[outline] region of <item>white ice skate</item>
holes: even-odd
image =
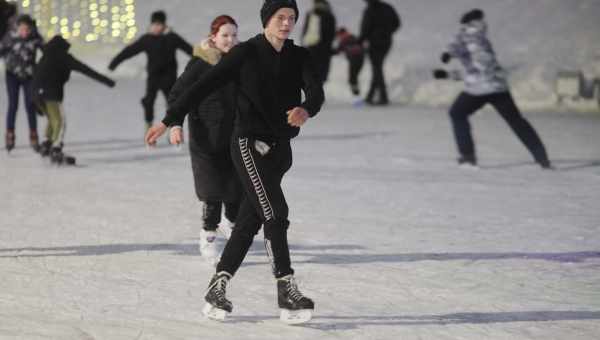
[[[219,225],[217,230],[224,238],[228,240],[231,236],[232,231],[235,226],[235,223],[230,221],[226,218],[225,217]]]
[[[294,310],[282,309],[280,311],[280,320],[285,323],[292,325],[306,323],[312,319],[312,315],[313,309]]]
[[[202,258],[207,262],[212,265],[216,265],[219,259],[219,255],[218,253],[216,241],[217,233],[216,231],[207,231],[202,228],[200,235],[199,248]]]
[[[228,312],[222,309],[220,309],[214,306],[209,303],[206,303],[202,311],[203,314],[206,318],[218,321],[224,321],[228,313]]]
[[[293,275],[288,275],[277,280],[278,299],[278,303],[280,310],[280,320],[285,323],[291,325],[304,323],[311,320],[314,309],[314,302],[309,298],[303,295],[298,288]]]

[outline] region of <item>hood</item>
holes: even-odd
[[[462,25],[461,31],[469,35],[487,35],[487,25],[485,21],[483,20],[474,20],[470,22]]]
[[[200,44],[195,46],[193,52],[193,56],[201,59],[212,65],[216,65],[219,62],[222,55],[222,52],[216,48],[214,46],[209,39],[204,39]]]
[[[44,50],[47,51],[58,51],[66,53],[70,48],[71,46],[62,36],[58,35],[56,35],[45,45]]]

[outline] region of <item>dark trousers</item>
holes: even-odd
[[[264,238],[266,250],[272,265],[273,273],[277,279],[293,273],[291,266],[287,235],[287,230],[289,226],[288,215],[288,206],[281,185],[284,174],[290,169],[292,162],[292,155],[290,142],[286,140],[273,143],[260,143],[257,146],[255,138],[235,137],[232,141],[231,151],[234,164],[244,189],[245,195],[242,201],[234,229],[231,236],[226,245],[217,268],[217,272],[225,271],[233,275],[239,268],[261,226],[264,225]]]
[[[361,53],[361,55],[352,56],[348,58],[349,66],[349,84],[352,86],[357,86],[358,84],[358,78],[364,64],[364,57]]]
[[[150,74],[147,79],[145,96],[142,98],[141,102],[144,109],[145,121],[150,124],[154,121],[154,105],[158,92],[161,91],[166,98],[167,98],[177,78],[177,73],[167,72],[160,74]]]
[[[8,105],[6,126],[8,130],[14,130],[15,128],[16,115],[18,110],[20,88],[23,87],[24,97],[24,102],[27,114],[30,131],[37,131],[37,121],[36,112],[33,100],[32,91],[32,79],[20,79],[10,72],[6,72],[6,80],[8,99]]]
[[[509,92],[498,93],[487,95],[475,96],[464,92],[459,95],[450,110],[450,115],[458,150],[462,157],[469,159],[476,159],[475,154],[475,148],[471,132],[471,128],[468,117],[487,104],[491,104],[504,119],[519,139],[526,147],[538,163],[544,163],[548,162],[548,157],[544,146],[540,138],[533,127],[521,114]]]
[[[240,202],[232,202],[210,201],[205,201],[204,204],[204,208],[202,217],[203,221],[203,229],[209,231],[215,231],[218,227],[221,220],[221,215],[223,204],[225,207],[225,217],[230,221],[235,221],[239,212]]]
[[[379,94],[379,99],[378,103],[387,103],[389,102],[386,84],[383,70],[384,62],[391,48],[391,42],[389,43],[370,47],[368,52],[372,68],[372,79],[369,91],[366,100],[368,102],[373,103],[376,95]]]

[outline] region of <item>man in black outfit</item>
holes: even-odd
[[[283,177],[292,165],[291,139],[298,135],[300,128],[308,118],[317,115],[324,101],[323,89],[309,53],[305,48],[297,46],[288,38],[294,27],[299,13],[295,0],[265,0],[261,11],[264,33],[236,46],[176,100],[170,105],[164,120],[150,129],[146,136],[146,143],[153,145],[171,123],[182,118],[212,92],[231,81],[237,86],[237,109],[231,150],[233,162],[245,192],[234,230],[223,252],[205,298],[207,302],[204,313],[211,318],[224,319],[226,312],[231,312],[233,306],[225,296],[227,284],[240,266],[262,224],[264,228],[265,245],[277,283],[279,306],[282,310],[281,320],[290,323],[308,321],[314,306],[313,301],[301,294],[294,280],[287,239],[288,219],[288,208],[281,185]],[[306,98],[302,102],[302,90]]]
[[[177,69],[176,52],[178,48],[191,56],[194,48],[166,25],[166,14],[162,11],[157,11],[151,14],[151,21],[150,32],[145,34],[136,41],[128,46],[123,50],[110,62],[109,69],[114,71],[120,63],[142,52],[146,53],[148,58],[147,69],[148,76],[146,84],[146,93],[141,102],[144,109],[147,128],[150,127],[154,119],[154,105],[158,91],[162,91],[165,97],[167,97],[177,78]]]
[[[367,104],[376,105],[387,105],[389,101],[383,69],[384,61],[392,46],[392,35],[401,27],[401,21],[396,11],[391,5],[379,0],[365,0],[367,3],[367,7],[364,12],[361,25],[361,31],[359,39],[361,43],[368,42],[368,53],[372,67],[372,77],[371,86],[365,101]],[[375,101],[374,97],[378,94],[379,99]]]
[[[327,81],[330,69],[332,54],[332,45],[335,38],[336,28],[336,20],[328,0],[314,0],[314,9],[309,12],[306,16],[303,29],[303,44],[309,51],[314,59],[315,64],[320,78],[323,83]]]

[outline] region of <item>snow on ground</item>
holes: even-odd
[[[201,317],[204,291],[213,270],[202,261],[197,249],[200,207],[194,196],[188,151],[162,145],[154,151],[144,149],[142,115],[138,102],[143,88],[141,80],[120,80],[115,91],[77,77],[68,86],[65,106],[68,118],[66,151],[78,157],[79,167],[56,168],[32,153],[27,146],[25,116],[19,112],[17,148],[12,155],[0,154],[0,339],[458,339],[597,339],[600,334],[600,134],[600,116],[542,112],[527,115],[543,137],[558,171],[541,171],[495,113],[486,110],[473,118],[482,170],[474,171],[457,168],[448,119],[444,110],[398,106],[376,109],[356,108],[341,104],[328,104],[318,118],[310,121],[294,144],[294,166],[284,183],[291,210],[290,245],[301,289],[316,301],[316,314],[312,323],[296,327],[282,325],[277,319],[275,287],[260,235],[228,292],[235,309],[227,323],[208,322]],[[6,103],[5,94],[0,92],[0,103]]]

